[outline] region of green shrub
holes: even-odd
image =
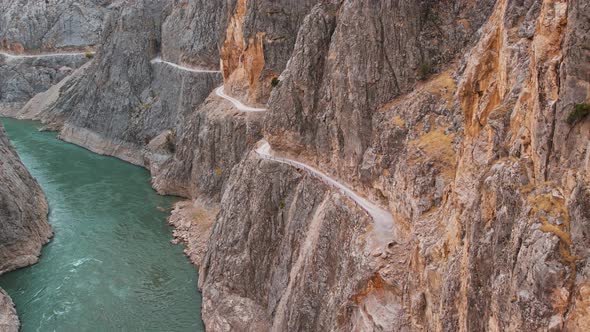
[[[277,77],[273,77],[271,81],[271,85],[272,87],[276,87],[280,82],[280,81]]]
[[[85,57],[89,59],[92,59],[94,57],[94,53],[93,53],[89,51],[88,51],[84,53]]]
[[[166,147],[171,153],[175,153],[176,149],[175,142],[175,136],[173,133],[167,136],[166,137]]]
[[[149,102],[145,102],[140,105],[140,109],[143,111],[144,111],[151,108],[153,105],[153,101],[147,101]]]
[[[432,65],[428,62],[423,62],[419,65],[418,72],[418,77],[420,80],[424,80],[428,78],[433,71]]]
[[[584,103],[580,103],[582,104],[577,104],[575,105],[573,110],[569,113],[566,119],[566,122],[571,125],[572,125],[576,123],[580,120],[587,116],[590,112],[590,104]]]

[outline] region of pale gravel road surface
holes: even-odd
[[[159,57],[158,57],[151,60],[151,63],[163,63],[165,64],[181,70],[196,73],[220,73],[220,71],[218,70],[211,70],[192,67],[189,67],[176,64],[171,62],[165,61]]]
[[[265,108],[256,108],[247,106],[242,103],[238,100],[229,96],[224,93],[224,87],[222,86],[215,90],[216,94],[220,97],[225,99],[229,101],[239,110],[243,112],[264,112],[268,110]]]
[[[0,55],[7,57],[10,61],[12,59],[33,58],[58,57],[61,56],[76,56],[85,55],[86,53],[87,52],[82,52],[60,53],[54,53],[32,54],[29,55],[25,54],[13,54],[2,52],[0,52]],[[88,53],[94,54],[94,52],[90,52]]]
[[[270,144],[264,141],[262,145],[256,149],[257,154],[263,158],[287,164],[308,171],[318,177],[331,186],[339,190],[355,202],[372,217],[375,223],[375,233],[378,247],[384,245],[393,240],[395,236],[394,223],[393,217],[390,212],[382,208],[359,195],[345,185],[332,178],[320,171],[310,166],[295,160],[274,156]]]

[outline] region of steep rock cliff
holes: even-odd
[[[1,0],[0,5],[0,49],[15,53],[32,52],[36,53],[60,49],[81,49],[99,43],[104,15],[111,0],[53,0],[49,1],[21,0],[14,1],[8,0]]]
[[[348,323],[350,307],[354,307],[353,295],[360,282],[371,277],[371,271],[365,236],[370,223],[368,216],[348,199],[311,175],[285,164],[259,159],[253,151],[249,157],[234,169],[223,197],[219,214],[211,235],[206,255],[200,270],[200,285],[204,291],[203,316],[207,328],[216,331],[253,331],[334,330]]]
[[[172,59],[186,63],[206,64],[214,54],[220,62],[226,92],[253,105],[265,103],[272,89],[272,79],[277,77],[285,67],[294,46],[296,33],[306,14],[316,1],[280,2],[238,0],[216,4],[213,11],[213,3],[189,2],[176,7],[163,26],[169,28],[168,35],[179,30],[179,25],[170,23],[179,17],[186,17],[190,20],[189,27],[195,27],[193,39],[183,38],[178,43],[172,37],[163,42],[163,54],[169,54]],[[154,186],[159,192],[175,194],[194,198],[204,195],[218,200],[224,191],[224,187],[233,167],[240,162],[262,136],[262,114],[240,112],[226,100],[214,96],[183,120],[184,125],[175,132],[176,144],[173,158],[166,158],[165,162],[151,168],[154,175]],[[190,53],[201,51],[199,61],[191,60]],[[207,12],[207,21],[195,13]],[[220,52],[208,48],[219,47]],[[186,41],[191,40],[195,45],[181,46],[191,44]],[[195,17],[201,18],[197,23]],[[204,47],[202,40],[207,42]]]
[[[84,54],[42,58],[13,58],[0,54],[0,114],[7,116],[16,116],[25,103],[37,94],[45,91],[71,74],[77,68],[84,64],[88,59]]]
[[[285,67],[291,55],[299,27],[310,9],[319,0],[305,0],[297,1],[283,0],[279,1],[257,0],[233,0],[231,16],[228,22],[221,50],[221,63],[226,91],[250,104],[265,104],[269,97],[273,84],[273,79],[277,79]]]
[[[149,143],[169,131],[174,139],[180,133],[184,117],[196,109],[220,82],[220,75],[216,73],[190,71],[175,67],[170,64],[189,66],[198,64],[212,66],[209,60],[211,50],[217,41],[210,37],[204,40],[188,37],[183,40],[168,38],[180,26],[195,24],[195,12],[213,24],[216,18],[194,9],[190,11],[191,15],[183,12],[186,4],[157,1],[140,1],[136,2],[123,2],[111,6],[111,12],[105,24],[102,42],[92,63],[79,77],[68,84],[66,93],[62,92],[44,113],[52,114],[50,118],[39,117],[53,127],[61,128],[60,138],[86,147],[98,153],[113,155],[138,165],[147,166],[155,162],[159,162],[162,156],[157,156],[156,161],[151,158],[164,152],[164,157],[172,151],[151,151]],[[204,6],[207,4],[191,2],[191,6]],[[194,37],[199,38],[201,30],[197,30]],[[182,60],[177,64],[164,62]],[[162,42],[162,36],[166,36],[167,42]],[[205,27],[211,25],[201,22]]]
[[[28,172],[17,156],[16,152],[0,126],[0,178],[2,185],[0,189],[0,274],[36,263],[42,246],[48,241],[52,234],[51,228],[47,222],[48,207],[41,189],[36,181]]]
[[[8,295],[4,290],[0,289],[0,330],[7,332],[18,332],[20,324],[19,320],[16,313],[13,302]]]
[[[157,164],[153,162],[150,164],[153,177],[153,185],[160,193],[174,194],[190,198],[207,197],[219,200],[233,167],[238,164],[262,137],[262,115],[255,113],[242,113],[236,110],[232,104],[217,97],[211,96],[198,110],[187,116],[175,144],[175,150],[173,154],[168,156],[163,163]]]
[[[162,57],[174,63],[192,65],[198,67],[219,69],[219,45],[228,17],[228,7],[229,1],[209,0],[179,1],[173,6],[162,27]]]
[[[374,287],[375,279],[364,278],[365,287],[356,288],[359,310],[351,314],[349,329],[512,330],[579,328],[586,322],[587,264],[586,236],[588,221],[589,188],[588,175],[589,138],[588,97],[588,5],[578,1],[511,1],[453,2],[451,12],[447,3],[417,2],[400,3],[337,1],[318,4],[303,23],[292,57],[281,82],[269,101],[270,112],[265,120],[265,136],[276,151],[324,170],[392,211],[402,236],[394,240],[405,249],[382,259],[378,276],[382,287]],[[223,311],[205,309],[212,317],[209,322],[220,329],[239,326],[254,330],[238,318],[253,307],[261,306],[246,317],[274,326],[273,307],[262,316],[267,303],[238,287],[229,290],[204,280],[205,308],[229,308],[240,302],[240,309]],[[249,230],[268,222],[264,216],[248,222],[248,207],[230,209],[224,199],[223,207],[213,231],[207,258],[228,250],[211,244],[221,242],[216,233],[227,235],[242,226]],[[272,205],[255,192],[273,178],[254,178],[253,173],[240,180],[231,179],[225,194],[239,182],[250,184],[249,203],[267,209]],[[235,259],[232,263],[246,270],[270,270],[264,264]],[[270,259],[276,255],[264,251],[266,241],[257,241],[261,255]],[[393,312],[384,312],[377,302],[385,297]],[[210,264],[238,254],[225,253],[206,263]],[[248,243],[249,233],[233,245]],[[235,219],[224,217],[224,210],[230,210]],[[270,282],[260,281],[253,284],[269,286]],[[431,69],[422,71],[425,60]]]
[[[581,0],[326,1],[238,1],[120,2],[108,22],[102,45],[93,64],[47,96],[57,96],[39,115],[49,114],[66,139],[150,168],[156,190],[199,199],[179,206],[172,220],[193,261],[200,265],[204,320],[209,330],[411,330],[478,331],[583,329],[589,323],[588,228],[590,224],[590,76],[590,5]],[[365,244],[376,231],[371,217],[346,196],[311,173],[288,164],[262,158],[251,149],[264,137],[280,155],[315,167],[393,214],[396,232],[385,247],[371,253]],[[251,105],[268,102],[268,113],[243,113],[211,91],[223,80],[227,93]],[[219,56],[222,73],[189,73],[163,62],[151,61],[157,56],[181,67],[214,69]]]
[[[2,0],[0,4],[0,60],[0,114],[16,117],[20,108],[35,95],[48,89],[69,75],[77,68],[90,59],[91,53],[85,55],[84,52],[90,52],[100,40],[104,17],[108,11],[107,6],[111,1],[74,1],[70,0],[48,1],[38,1],[24,0],[14,1]],[[60,55],[36,57],[30,55],[64,54]]]
[[[47,221],[48,209],[44,194],[36,181],[29,173],[21,162],[16,152],[7,138],[0,124],[0,184],[0,244],[0,274],[36,263],[40,254],[42,245],[48,242],[53,233]],[[17,332],[20,325],[12,299],[0,288],[0,330],[10,332]]]
[[[373,157],[370,152],[380,143],[381,123],[377,109],[397,97],[411,91],[419,80],[446,69],[448,63],[473,40],[475,34],[490,14],[495,1],[483,0],[475,3],[471,1],[401,1],[393,3],[385,1],[364,2],[352,1],[325,1],[318,5],[306,19],[299,34],[295,50],[281,82],[269,103],[270,112],[265,127],[269,142],[275,147],[292,154],[334,170],[339,177],[358,181],[361,170]]]

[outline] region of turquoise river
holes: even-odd
[[[113,158],[96,155],[84,149],[58,140],[55,133],[38,131],[39,123],[2,118],[6,131],[24,163],[43,188],[50,206],[50,221],[55,233],[54,239],[44,247],[40,262],[36,265],[0,276],[0,286],[10,294],[16,305],[22,324],[22,332],[37,331],[43,332],[96,331],[204,331],[203,324],[200,318],[201,296],[198,291],[196,270],[183,255],[182,247],[171,244],[171,230],[166,221],[167,213],[175,198],[159,196],[150,188],[148,171]]]

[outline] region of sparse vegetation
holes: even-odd
[[[140,106],[141,110],[144,111],[151,108],[153,106],[153,102],[151,101],[143,103]]]
[[[564,264],[569,265],[571,270],[570,274],[569,283],[572,284],[576,274],[576,262],[581,258],[573,254],[572,248],[570,219],[565,199],[555,196],[550,193],[540,194],[531,193],[527,200],[532,207],[529,214],[537,219],[541,223],[540,230],[546,233],[551,233],[559,238],[559,252]]]
[[[88,51],[84,53],[85,57],[89,59],[92,59],[94,57],[94,53],[93,53],[89,51]]]
[[[419,65],[418,72],[418,77],[420,80],[424,80],[426,79],[432,74],[433,70],[432,65],[428,62],[423,62]]]
[[[282,199],[279,203],[279,207],[281,210],[285,208],[285,203]]]
[[[569,113],[566,119],[566,122],[571,125],[575,124],[576,123],[580,120],[584,118],[589,114],[590,114],[590,104],[584,103],[580,103],[582,104],[577,104],[575,105],[573,110]]]
[[[271,81],[271,85],[272,87],[276,87],[280,82],[280,81],[277,77],[273,77]]]
[[[173,153],[175,153],[176,149],[175,144],[175,137],[174,133],[169,134],[171,135],[166,136],[166,146],[169,151]]]
[[[415,140],[410,142],[409,146],[412,150],[421,151],[421,153],[417,153],[414,163],[423,163],[427,161],[431,161],[435,162],[437,168],[441,171],[443,176],[448,179],[452,179],[455,175],[456,165],[455,161],[456,157],[455,151],[453,147],[453,141],[456,136],[452,133],[447,134],[442,126],[424,134]]]

